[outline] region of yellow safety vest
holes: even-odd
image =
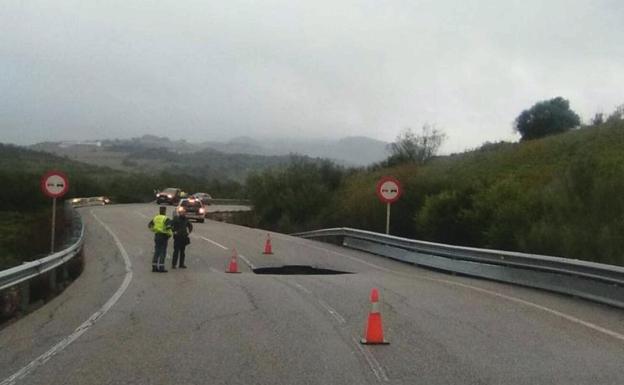
[[[167,234],[168,236],[172,236],[173,232],[170,226],[171,225],[167,226],[166,222],[170,219],[165,215],[159,215],[161,214],[157,215],[153,218],[153,225],[152,230],[153,232],[159,234],[157,233]]]

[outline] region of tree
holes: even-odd
[[[410,128],[406,128],[398,135],[395,142],[390,145],[390,150],[391,154],[386,162],[388,166],[404,163],[416,163],[421,164],[435,156],[441,145],[446,138],[444,132],[429,124],[424,124],[421,129],[420,133],[416,133]]]
[[[604,117],[604,113],[600,112],[595,114],[590,123],[591,126],[597,126],[603,124],[605,121]]]
[[[521,134],[523,140],[528,140],[540,138],[551,135],[565,132],[580,125],[580,117],[573,111],[569,108],[569,101],[561,97],[557,97],[549,100],[538,102],[528,110],[524,110],[515,120],[514,128]]]
[[[610,123],[624,120],[624,104],[623,104],[619,106],[609,115],[609,116],[606,121]]]

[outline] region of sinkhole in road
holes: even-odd
[[[254,268],[253,271],[255,274],[276,275],[330,275],[349,274],[353,274],[352,272],[348,272],[316,267],[311,266],[307,265],[283,265],[285,266],[273,267],[266,267]]]

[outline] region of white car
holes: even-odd
[[[191,197],[187,199],[181,199],[176,209],[175,213],[176,215],[180,213],[184,212],[187,218],[195,220],[198,222],[203,223],[205,220],[206,210],[204,206],[200,200]]]

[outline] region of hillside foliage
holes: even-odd
[[[382,175],[391,175],[401,180],[405,190],[403,197],[392,208],[391,234],[438,242],[551,255],[624,265],[624,134],[624,121],[612,120],[606,123],[540,139],[518,143],[489,143],[474,151],[433,159],[426,164],[405,163],[393,167],[354,171],[338,169],[331,183],[324,181],[320,169],[299,165],[287,172],[267,172],[248,181],[261,224],[282,231],[310,229],[333,226],[346,226],[383,232],[385,224],[385,207],[374,194],[375,183]]]
[[[552,99],[539,102],[528,109],[523,111],[515,120],[514,128],[521,134],[522,140],[531,140],[565,132],[579,126],[581,122],[579,117],[575,112],[570,109],[569,101],[561,97],[557,97]]]
[[[53,169],[61,170],[68,175],[70,187],[64,199],[103,195],[111,197],[114,203],[137,202],[147,202],[154,199],[153,190],[172,186],[181,188],[190,193],[202,191],[208,192],[214,197],[240,198],[245,194],[241,184],[227,179],[208,180],[181,172],[162,172],[152,175],[125,172],[86,164],[42,152],[34,151],[15,146],[0,144],[0,178],[4,183],[0,205],[0,229],[3,235],[0,239],[0,270],[47,252],[49,247],[49,234],[51,211],[51,201],[43,195],[40,189],[40,178],[47,171]]]

